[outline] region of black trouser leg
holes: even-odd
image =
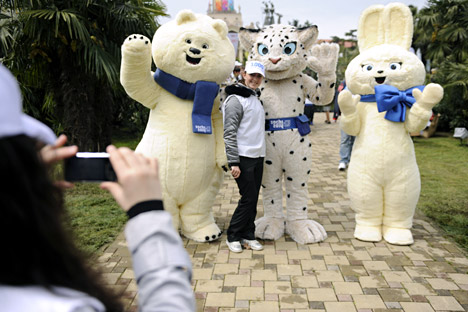
[[[257,210],[257,205],[263,171],[263,162],[264,158],[250,158],[240,156],[240,166],[241,174],[236,180],[241,197],[232,217],[227,233],[229,242],[238,241],[245,239],[251,240],[255,239],[255,221]]]

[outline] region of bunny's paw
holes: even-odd
[[[431,83],[426,86],[422,92],[420,90],[416,89],[413,90],[413,95],[419,105],[423,108],[427,110],[431,110],[434,106],[440,102],[443,96],[444,92],[443,88],[439,84]]]
[[[356,106],[360,99],[360,95],[353,95],[350,91],[346,90],[343,90],[343,91],[339,93],[338,100],[338,102],[341,112],[346,116],[352,115],[356,110]]]

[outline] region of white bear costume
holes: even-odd
[[[129,96],[152,110],[143,137],[135,151],[159,158],[160,171],[165,209],[171,213],[176,229],[180,227],[182,234],[191,239],[201,242],[211,241],[220,237],[221,233],[212,215],[212,206],[221,185],[223,177],[222,166],[227,164],[224,148],[222,115],[219,111],[219,98],[214,99],[211,115],[208,119],[208,128],[212,130],[212,134],[194,133],[195,124],[191,114],[194,110],[194,101],[181,98],[172,94],[155,82],[151,68],[152,57],[159,71],[182,80],[182,84],[194,84],[200,81],[221,84],[233,70],[235,58],[234,48],[227,36],[227,27],[224,21],[213,19],[205,15],[195,14],[185,9],[177,14],[176,19],[161,26],[155,34],[151,45],[149,39],[141,35],[131,35],[125,41],[122,47],[121,82]]]
[[[356,227],[354,236],[362,241],[379,242],[383,238],[391,244],[406,245],[413,243],[411,231],[413,216],[420,192],[420,177],[410,132],[418,132],[424,128],[432,113],[431,108],[440,101],[443,95],[442,86],[435,84],[430,84],[420,91],[423,87],[411,89],[424,83],[425,77],[425,69],[423,63],[409,49],[411,45],[413,29],[413,21],[411,12],[408,7],[400,3],[391,3],[386,6],[376,5],[368,8],[361,14],[358,30],[358,41],[360,54],[350,62],[345,73],[348,90],[342,91],[338,99],[342,113],[341,126],[345,132],[356,137],[348,170],[348,190],[352,207],[356,213]],[[393,103],[413,102],[413,106],[402,103],[392,108],[399,114],[392,116],[390,110],[382,111],[380,101],[374,98],[385,97],[381,90],[391,90],[399,100]],[[370,95],[372,100],[363,100]]]
[[[260,30],[240,29],[240,40],[243,46],[250,51],[249,59],[262,62],[265,67],[265,78],[260,86],[261,94],[260,99],[263,104],[267,123],[282,130],[270,130],[266,132],[266,153],[262,189],[264,216],[256,221],[256,236],[262,239],[279,239],[286,232],[298,243],[304,244],[322,241],[328,236],[321,224],[307,218],[307,206],[308,194],[307,185],[311,164],[311,144],[307,135],[299,133],[298,128],[289,129],[287,125],[302,123],[299,118],[305,118],[306,128],[310,131],[307,118],[303,115],[305,98],[309,98],[319,105],[325,105],[332,102],[336,77],[335,73],[338,55],[338,44],[323,44],[312,47],[318,35],[317,26],[301,29],[288,25],[271,25]],[[308,66],[318,73],[318,82],[301,72]],[[283,193],[282,182],[284,178],[286,197],[286,218],[283,213]]]

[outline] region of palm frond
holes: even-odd
[[[30,31],[30,35],[34,37],[39,36],[38,40],[44,38],[40,38],[46,30],[45,28],[48,26],[54,29],[54,38],[58,37],[62,27],[68,30],[68,34],[71,39],[76,39],[82,41],[88,41],[90,38],[86,23],[77,13],[70,10],[64,10],[60,11],[51,9],[43,9],[39,10],[31,10],[20,12],[21,17],[27,19],[26,28]],[[46,21],[45,25],[40,20]]]
[[[97,44],[88,46],[85,50],[84,48],[83,60],[88,72],[91,73],[95,73],[96,77],[103,79],[107,79],[111,85],[117,83],[118,72],[116,63],[114,59],[111,54]]]
[[[462,41],[468,38],[468,29],[466,29],[462,27],[455,24],[453,24],[447,26],[440,30],[439,35],[444,39],[442,40],[454,43],[458,41]]]

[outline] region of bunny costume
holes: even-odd
[[[386,6],[376,5],[368,8],[361,14],[358,30],[358,39],[360,54],[350,62],[345,73],[348,89],[340,93],[338,100],[342,113],[341,126],[345,132],[356,137],[348,172],[348,190],[352,207],[356,213],[356,225],[354,236],[363,241],[378,242],[383,238],[389,243],[399,245],[408,245],[414,243],[411,231],[413,216],[420,192],[420,177],[410,132],[418,132],[424,128],[432,113],[431,109],[440,101],[443,95],[442,86],[431,83],[424,88],[425,70],[423,63],[409,49],[411,45],[413,29],[412,14],[408,7],[400,3],[391,3]]]

